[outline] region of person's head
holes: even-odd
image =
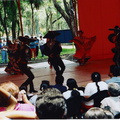
[[[42,36],[40,36],[40,41],[42,38]]]
[[[44,90],[50,87],[49,81],[47,80],[43,80],[40,86],[40,90]]]
[[[72,78],[69,78],[67,81],[67,83],[68,89],[73,90],[74,88],[78,88],[78,86],[76,80]]]
[[[110,110],[104,109],[103,110],[105,113],[107,117],[107,119],[114,119],[114,115]]]
[[[116,77],[120,75],[120,68],[119,67],[115,65],[111,65],[110,68],[110,72],[113,76],[117,76]]]
[[[60,33],[56,31],[48,31],[48,33],[43,37],[49,39],[49,41],[54,41],[57,36],[61,34]]]
[[[108,86],[108,90],[110,95],[113,96],[119,96],[120,94],[120,86],[116,83],[109,83]]]
[[[19,87],[17,85],[10,81],[2,83],[1,82],[0,87],[1,87],[5,90],[10,93],[16,98],[18,97],[19,89]]]
[[[94,107],[90,108],[86,113],[85,112],[84,119],[107,119],[107,117],[103,109],[98,107]]]
[[[91,74],[91,78],[93,82],[97,82],[101,81],[101,77],[100,73],[96,72],[94,72]]]
[[[39,94],[37,99],[36,102],[36,111],[38,118],[43,119],[58,119],[63,118],[66,113],[66,104],[65,100],[63,96],[59,90],[55,88],[49,88],[43,91]]]
[[[55,79],[56,84],[58,84],[62,85],[64,81],[64,77],[61,75],[57,75]]]
[[[77,32],[78,36],[82,36],[84,32],[81,30],[80,30]]]
[[[117,24],[115,27],[114,25],[114,30],[115,28],[114,33],[117,33],[115,34],[119,33],[120,28],[119,27]]]
[[[80,92],[76,90],[72,90],[71,95],[71,97],[76,97],[80,96]]]

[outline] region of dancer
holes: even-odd
[[[108,36],[108,40],[116,45],[115,46],[113,49],[112,47],[112,50],[113,54],[114,52],[113,62],[115,62],[115,66],[116,64],[119,68],[120,66],[120,30],[119,26],[115,26],[114,28],[108,30],[110,30],[114,32],[112,33]]]
[[[9,41],[8,42],[8,57],[9,61],[7,67],[5,68],[5,72],[7,72],[9,74],[22,74],[21,70],[19,68],[18,63],[17,65],[19,51],[20,45],[19,41],[17,40],[13,40],[13,42]]]
[[[77,61],[81,64],[79,65],[83,65],[91,58],[90,54],[90,51],[93,45],[96,40],[96,36],[95,36],[88,38],[82,34],[84,34],[84,33],[81,29],[79,32],[78,30],[78,34],[76,38],[75,36],[71,41],[70,39],[70,42],[74,42],[75,43],[76,51],[75,55],[73,56],[76,60],[77,58]]]
[[[48,62],[51,63],[49,64],[53,66],[56,72],[56,75],[62,75],[65,69],[65,66],[60,56],[60,51],[61,53],[62,49],[60,42],[56,41],[55,38],[55,37],[59,35],[59,33],[54,31],[50,31],[43,37],[48,39],[50,39],[46,41],[49,41],[45,44],[44,45],[43,52],[47,57],[48,55]]]
[[[20,87],[20,88],[24,86],[28,87],[26,86],[30,85],[30,89],[29,92],[32,93],[33,92],[34,93],[39,92],[35,90],[34,87],[33,83],[34,75],[33,74],[27,66],[28,62],[31,58],[31,52],[29,46],[28,46],[30,42],[36,41],[33,39],[31,39],[27,37],[24,37],[20,36],[19,39],[22,43],[21,47],[20,48],[19,55],[18,64],[21,71],[28,76],[28,78]]]

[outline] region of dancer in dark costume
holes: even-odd
[[[116,47],[112,48],[112,52],[114,53],[113,61],[114,61],[116,66],[120,67],[120,30],[119,26],[116,26],[112,29],[108,29],[113,31],[113,33],[108,36],[108,40],[116,45],[114,46]]]
[[[22,44],[19,51],[19,55],[18,64],[21,71],[28,76],[28,78],[20,87],[20,88],[24,86],[27,87],[29,85],[30,85],[30,89],[29,92],[31,93],[34,92],[32,93],[39,92],[35,90],[34,87],[33,82],[34,76],[30,69],[27,67],[28,62],[31,58],[31,52],[29,46],[28,46],[30,42],[35,41],[35,40],[27,38],[29,37],[24,37],[20,36],[19,39],[22,43]]]
[[[61,53],[62,49],[60,42],[56,41],[55,38],[55,37],[59,35],[59,33],[54,31],[50,31],[43,37],[48,39],[50,39],[46,41],[49,41],[45,44],[44,45],[43,52],[47,57],[48,55],[48,62],[51,63],[49,64],[53,66],[56,72],[56,75],[62,75],[65,69],[65,66],[60,56],[60,51]]]

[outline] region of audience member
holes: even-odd
[[[120,86],[120,77],[118,77],[120,74],[120,68],[119,67],[115,65],[111,65],[110,68],[110,74],[109,72],[110,79],[104,81],[108,84],[109,83],[115,82],[113,83],[118,83]]]
[[[6,111],[0,112],[0,117],[5,118],[7,118],[4,120],[8,120],[15,119],[16,120],[17,119],[21,120],[22,119],[35,119],[36,120],[38,118],[35,112],[27,111],[15,111],[11,110],[13,111]],[[5,119],[0,119],[3,120]]]
[[[56,76],[55,80],[56,84],[54,85],[52,85],[49,87],[56,88],[61,91],[62,94],[64,92],[67,91],[67,87],[63,85],[64,81],[64,77],[62,76]]]
[[[83,117],[85,119],[107,119],[107,116],[102,108],[97,107],[93,107],[91,108],[87,111]]]
[[[120,92],[120,86],[116,83],[109,83],[108,85],[108,89],[110,96],[106,98],[104,98],[101,102],[101,108],[103,108],[107,106],[111,107],[110,108],[110,110],[114,115],[118,115],[116,114],[120,113],[120,96],[119,98]]]
[[[40,88],[40,92],[45,90],[49,88],[50,88],[49,81],[47,80],[43,80],[41,83]],[[31,97],[30,97],[29,101],[34,105],[36,105],[36,100],[39,94],[40,93],[36,94]]]
[[[103,109],[103,110],[107,116],[107,119],[114,119],[114,115],[110,110],[108,107],[108,106],[104,108]]]
[[[82,103],[84,99],[84,97],[79,94],[81,93],[77,90],[72,90],[71,95],[66,101],[67,107],[67,118],[70,119],[77,119],[81,118],[82,112]]]
[[[63,92],[63,95],[65,99],[66,99],[70,98],[72,90],[78,90],[81,96],[83,96],[83,91],[78,89],[79,88],[75,79],[71,78],[70,77],[67,81],[67,85],[68,89],[66,92]]]
[[[91,74],[91,78],[92,82],[88,83],[85,88],[84,95],[85,98],[88,98],[94,94],[100,91],[107,90],[108,90],[108,85],[103,81],[101,81],[101,77],[100,73],[96,72],[94,72]],[[95,101],[91,100],[87,102],[84,102],[83,104],[83,108],[87,110],[92,107],[94,106],[94,102]]]
[[[65,99],[64,98],[60,91],[55,88],[49,88],[41,92],[36,101],[36,112],[39,119],[60,119],[64,118],[64,115],[65,117],[67,111]]]
[[[50,84],[48,80],[42,80],[40,87],[40,89],[41,91],[46,89],[50,87]]]
[[[35,113],[35,106],[33,106],[27,98],[25,90],[23,90],[19,91],[19,87],[12,82],[8,81],[10,82],[5,82],[1,84],[0,83],[0,87],[10,93],[11,93],[12,96],[16,99],[15,104],[16,105],[12,107],[14,107],[14,110],[29,111],[34,111]]]
[[[17,103],[17,100],[14,98],[16,97],[14,97],[7,91],[0,86],[0,112],[3,111],[10,110],[14,110],[15,107]]]

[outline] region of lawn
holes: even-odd
[[[75,53],[75,49],[74,46],[70,45],[64,46],[66,45],[62,46],[62,49],[61,56],[65,55],[74,54]],[[38,54],[37,60],[32,59],[32,61],[37,62],[39,59],[41,61],[48,58],[47,56],[42,57],[40,50]],[[0,53],[0,64],[2,60],[1,59],[1,50]]]

